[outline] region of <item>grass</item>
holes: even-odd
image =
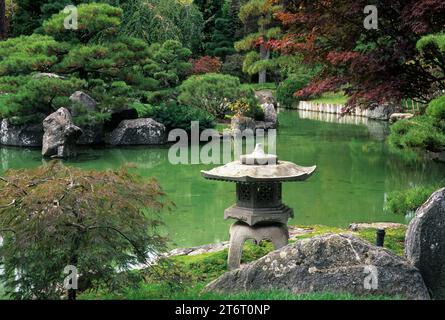
[[[298,300],[371,300],[400,299],[400,297],[370,296],[360,297],[349,294],[333,293],[316,293],[296,295],[288,292],[278,291],[265,291],[247,292],[236,294],[223,294],[203,292],[204,286],[226,272],[228,250],[223,251],[192,256],[180,256],[172,258],[172,261],[184,280],[183,286],[173,288],[162,281],[150,281],[146,283],[142,283],[136,288],[129,288],[121,292],[112,294],[101,291],[93,291],[81,294],[79,299],[106,299],[153,300],[163,299],[174,300]],[[298,236],[297,240],[330,233],[352,233],[370,242],[375,243],[375,229],[367,229],[355,232],[339,228],[317,225],[311,226],[313,233]],[[386,230],[385,247],[398,255],[403,255],[404,249],[405,227]],[[242,263],[254,261],[272,251],[274,247],[268,242],[263,242],[257,246],[247,241],[244,247]]]
[[[328,293],[293,294],[288,292],[275,290],[271,291],[264,291],[246,292],[234,294],[222,294],[210,292],[203,292],[204,286],[202,283],[184,291],[174,291],[170,288],[166,286],[153,284],[142,284],[139,288],[127,291],[120,295],[103,294],[99,295],[83,294],[80,299],[87,300],[94,300],[98,299],[103,300],[189,300],[394,300],[401,299],[401,297],[373,296],[357,296],[346,293]]]
[[[325,93],[320,97],[316,99],[310,100],[312,103],[325,104],[346,104],[347,100],[348,100],[348,96],[341,92],[328,92],[330,93]]]

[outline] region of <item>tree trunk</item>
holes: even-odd
[[[7,35],[7,24],[6,11],[6,7],[5,0],[0,0],[0,39],[6,39]]]
[[[266,44],[262,44],[260,47],[260,59],[263,60],[269,60],[270,58],[270,50],[271,49],[267,48]],[[259,84],[261,84],[266,83],[267,79],[267,70],[263,70],[259,72]]]

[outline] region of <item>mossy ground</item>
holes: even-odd
[[[290,293],[278,291],[252,292],[230,295],[203,292],[204,286],[226,272],[228,250],[192,256],[180,256],[172,258],[173,263],[184,279],[182,285],[173,287],[162,281],[152,280],[142,284],[136,288],[128,289],[116,294],[109,294],[102,291],[89,292],[81,295],[79,299],[160,299],[183,300],[195,299],[208,300],[293,300],[347,300],[370,299],[374,300],[389,299],[396,299],[400,297],[385,297],[379,296],[357,297],[349,294],[323,293],[296,295]],[[375,243],[375,229],[368,229],[355,232],[339,228],[316,225],[311,227],[314,232],[296,237],[297,240],[330,233],[352,233],[370,242]],[[398,255],[403,255],[404,247],[405,227],[386,230],[385,247]],[[272,245],[268,242],[263,242],[257,246],[249,242],[245,244],[242,263],[248,263],[261,257],[273,250]]]

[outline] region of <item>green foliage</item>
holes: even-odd
[[[240,54],[232,54],[234,55],[229,55],[225,58],[221,71],[224,74],[226,74],[234,76],[239,78],[244,82],[248,80],[248,79],[242,70],[244,57]]]
[[[425,116],[418,116],[413,118],[401,120],[391,126],[391,133],[389,140],[391,146],[397,149],[408,149],[437,151],[443,146],[445,145],[445,135],[444,131],[435,126],[435,121],[431,117]]]
[[[44,72],[50,70],[52,66],[58,62],[58,56],[66,52],[67,50],[67,45],[56,42],[52,37],[39,35],[23,36],[17,38],[13,38],[0,42],[0,76],[10,75],[10,76],[30,73],[36,71]]]
[[[385,205],[385,210],[391,213],[396,214],[406,215],[414,213],[422,204],[426,202],[433,192],[445,186],[445,182],[440,184],[435,185],[421,186],[417,186],[406,190],[398,191],[391,192],[388,196],[387,201]]]
[[[297,75],[292,75],[280,84],[277,89],[276,96],[277,101],[283,106],[288,107],[292,107],[293,103],[299,102],[295,95],[297,91],[303,88],[309,83],[310,79],[304,75]]]
[[[168,40],[176,40],[182,43],[186,47],[196,52],[201,48],[202,32],[204,25],[203,17],[197,6],[192,1],[186,0],[130,0],[123,2],[122,6],[124,13],[122,27],[122,33],[130,36],[139,38],[144,40],[150,44],[155,43],[162,43]]]
[[[445,52],[445,35],[444,33],[441,33],[437,34],[432,34],[424,36],[420,39],[418,41],[416,45],[417,50],[421,51],[425,51],[428,47],[433,46],[437,47],[439,50]]]
[[[280,28],[275,26],[273,17],[281,8],[281,6],[272,4],[265,0],[250,0],[242,6],[239,13],[239,17],[246,27],[251,25],[251,21],[255,21],[256,25],[250,34],[235,43],[235,47],[236,51],[248,51],[243,64],[243,72],[250,75],[259,74],[259,82],[262,83],[266,81],[266,72],[275,69],[277,61],[272,56],[271,50],[267,43],[268,41],[279,38],[281,34]]]
[[[64,0],[13,0],[16,4],[16,9],[12,17],[12,31],[15,36],[25,35],[29,35],[39,28],[44,20],[48,19],[53,14],[57,13],[62,10],[65,6],[78,1]]]
[[[95,3],[89,4],[81,4],[77,6],[78,14],[78,29],[76,30],[66,29],[64,24],[67,14],[62,11],[54,15],[43,23],[43,29],[46,34],[52,36],[59,41],[78,41],[82,43],[87,43],[94,39],[101,37],[109,38],[117,34],[121,23],[122,9],[105,4]]]
[[[331,104],[339,104],[344,105],[348,102],[348,97],[344,92],[340,91],[341,92],[329,92],[323,93],[320,97],[313,99],[309,100],[312,102],[322,104],[320,103]]]
[[[74,91],[81,90],[91,95],[98,103],[98,113],[87,116],[102,120],[108,119],[113,111],[129,105],[134,102],[151,103],[159,101],[166,97],[166,92],[180,84],[186,77],[191,67],[189,60],[192,52],[178,41],[169,40],[161,44],[156,42],[149,47],[144,40],[119,34],[122,10],[106,4],[91,3],[79,5],[79,30],[64,30],[63,20],[66,15],[62,12],[54,15],[44,23],[43,29],[46,33],[66,42],[58,42],[53,37],[38,35],[25,36],[0,43],[0,78],[0,90],[9,94],[0,107],[0,115],[8,117],[15,117],[15,122],[39,121],[41,117],[34,117],[38,113],[45,115],[59,105],[70,105],[67,99]],[[33,72],[54,72],[70,80],[54,79],[49,80],[41,77],[32,82],[28,79]],[[52,90],[52,93],[45,89],[46,84]],[[37,94],[41,87],[44,94]],[[29,77],[25,82],[23,76]]]
[[[12,123],[19,124],[26,122],[39,122],[49,113],[53,112],[59,108],[69,104],[69,97],[73,92],[82,87],[85,83],[80,80],[75,78],[63,80],[63,79],[44,77],[35,79],[31,77],[24,83],[20,82],[23,78],[19,78],[20,84],[14,94],[8,94],[0,105],[0,118],[10,118]]]
[[[232,76],[212,73],[207,74],[192,76],[182,83],[179,89],[180,91],[179,100],[182,104],[198,108],[205,110],[216,117],[222,119],[226,115],[229,110],[229,105],[238,99],[241,95],[240,82],[238,78]]]
[[[431,101],[428,106],[426,110],[426,114],[431,117],[437,120],[438,121],[445,121],[445,95],[443,95]]]
[[[11,297],[23,299],[60,299],[65,293],[63,288],[64,268],[68,265],[74,266],[78,269],[80,291],[95,285],[104,284],[111,291],[141,280],[137,273],[128,272],[132,265],[146,262],[148,254],[156,254],[165,248],[165,239],[158,234],[157,227],[162,224],[158,212],[166,205],[162,200],[163,193],[155,180],[144,181],[124,169],[113,171],[88,171],[67,167],[56,161],[36,169],[9,170],[0,180],[0,234],[3,238],[3,244],[0,250],[0,259],[4,272],[0,277]]]
[[[396,149],[420,151],[440,151],[445,145],[445,96],[441,96],[431,101],[426,109],[426,114],[422,116],[417,116],[410,119],[406,119],[396,122],[391,128],[391,134],[389,138],[389,141],[392,147]]]
[[[192,53],[190,50],[182,46],[180,42],[173,40],[168,40],[162,44],[157,43],[150,46],[149,51],[149,58],[143,67],[146,74],[151,77],[159,81],[160,87],[163,88],[173,87],[179,85],[179,83],[183,81],[193,65],[188,61]]]
[[[207,112],[201,109],[181,105],[175,102],[169,102],[171,103],[166,103],[159,106],[155,106],[137,103],[132,106],[137,110],[140,117],[151,118],[165,125],[168,130],[179,129],[183,129],[187,131],[191,131],[191,121],[199,121],[200,129],[203,130],[209,128],[213,128],[215,125],[215,118]]]
[[[224,58],[228,55],[235,54],[234,44],[234,40],[236,36],[236,24],[235,20],[237,17],[233,16],[230,9],[231,1],[226,0],[221,10],[221,16],[215,19],[214,28],[210,41],[205,45],[206,51],[208,55],[213,56]]]
[[[234,113],[235,116],[240,117],[249,117],[254,119],[260,121],[264,120],[264,113],[263,109],[259,106],[257,102],[253,100],[253,101],[246,98],[242,98],[229,105],[230,110]]]

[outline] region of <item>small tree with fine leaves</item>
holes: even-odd
[[[117,289],[123,285],[128,286],[135,281],[141,281],[137,273],[126,272],[135,265],[147,263],[147,257],[156,255],[165,248],[166,239],[158,234],[158,227],[162,224],[159,213],[165,206],[162,190],[155,180],[143,180],[129,172],[128,168],[110,171],[90,171],[65,166],[58,162],[53,162],[35,169],[9,170],[0,180],[0,235],[3,239],[3,244],[0,248],[0,266],[4,271],[0,278],[11,297],[22,299],[59,299],[67,294],[64,285],[64,270],[66,266],[73,266],[77,268],[79,279],[79,290],[87,289],[93,284],[101,284],[110,290]],[[75,291],[71,289],[67,292],[70,299],[75,298]]]

